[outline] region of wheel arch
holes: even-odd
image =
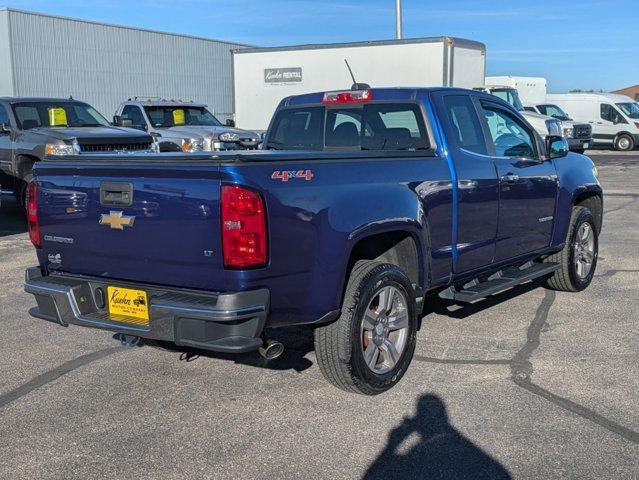
[[[16,156],[15,169],[16,176],[21,179],[31,170],[33,169],[33,165],[41,159],[33,155],[25,154],[19,154]]]
[[[587,190],[576,195],[573,201],[573,206],[583,206],[589,209],[593,215],[598,233],[601,232],[603,220],[603,197],[601,191]]]
[[[425,283],[426,275],[424,257],[424,246],[419,236],[408,225],[403,228],[390,229],[380,232],[369,232],[361,234],[353,243],[350,250],[344,278],[344,284],[341,292],[342,300],[350,273],[358,260],[373,260],[396,265],[404,271],[414,286],[418,297],[422,297],[422,289]]]

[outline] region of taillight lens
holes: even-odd
[[[37,248],[41,248],[41,239],[39,218],[38,211],[38,189],[36,181],[32,181],[28,184],[27,191],[27,213],[28,229],[31,242]]]
[[[241,186],[233,185],[223,185],[221,195],[221,218],[223,257],[225,268],[245,268],[261,266],[267,264],[267,248],[266,215],[264,202],[259,193]]]
[[[636,129],[637,127],[639,130],[639,123],[635,122]]]

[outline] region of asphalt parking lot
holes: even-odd
[[[590,288],[579,294],[559,293],[528,285],[464,308],[433,300],[422,322],[415,361],[400,384],[385,395],[367,398],[337,391],[322,378],[312,350],[312,337],[298,330],[284,336],[288,349],[280,360],[267,365],[257,354],[234,358],[149,346],[123,347],[110,333],[76,327],[62,328],[27,316],[34,300],[22,291],[23,270],[36,263],[20,211],[7,197],[0,211],[0,352],[0,479],[149,478],[504,478],[639,479],[639,152],[623,155],[610,152],[594,155],[606,193],[604,223],[597,274]]]

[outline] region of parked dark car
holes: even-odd
[[[5,97],[0,99],[0,183],[4,189],[11,189],[20,203],[25,205],[26,186],[33,177],[33,168],[35,163],[42,160],[46,155],[55,156],[83,155],[108,152],[150,152],[153,147],[152,139],[148,134],[132,129],[112,126],[100,113],[86,103],[71,99],[39,98],[11,98]]]

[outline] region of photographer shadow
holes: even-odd
[[[464,436],[450,424],[444,403],[436,396],[427,394],[420,397],[415,416],[406,419],[389,434],[386,448],[369,467],[363,478],[367,480],[395,478],[408,479],[444,479],[503,480],[512,478],[509,472],[498,462]]]

